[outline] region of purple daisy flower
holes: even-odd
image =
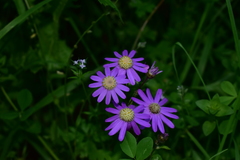
[[[109,102],[110,104],[111,98],[113,99],[115,103],[119,103],[118,95],[119,96],[124,100],[126,97],[126,95],[121,91],[126,91],[127,93],[130,89],[126,86],[122,84],[124,84],[130,83],[128,79],[124,79],[127,77],[124,75],[118,75],[118,71],[117,69],[113,69],[112,72],[109,67],[106,67],[105,70],[105,75],[100,71],[97,72],[97,76],[95,75],[94,75],[90,77],[93,81],[97,81],[94,83],[89,84],[90,89],[91,88],[94,88],[101,87],[94,92],[93,92],[92,96],[95,97],[99,96],[98,97],[97,101],[100,102],[106,97],[105,102],[108,106]]]
[[[140,100],[134,97],[132,97],[132,100],[141,106],[143,106],[145,107],[143,113],[150,115],[150,119],[152,123],[152,128],[154,132],[157,132],[158,128],[162,133],[165,133],[163,122],[168,126],[171,128],[174,128],[174,124],[167,118],[165,117],[169,117],[175,119],[176,119],[180,118],[176,115],[172,114],[173,112],[177,112],[177,110],[173,108],[162,106],[169,100],[166,98],[161,99],[162,95],[162,90],[160,89],[158,89],[154,99],[152,96],[149,89],[146,89],[146,94],[141,90],[139,88],[138,92],[139,96],[143,99],[141,100]]]
[[[119,74],[126,74],[131,84],[134,85],[135,83],[135,79],[137,82],[141,81],[140,77],[139,76],[136,72],[135,70],[139,71],[140,72],[147,73],[148,69],[147,71],[146,67],[149,66],[138,62],[144,60],[144,58],[133,58],[136,53],[135,49],[134,51],[133,49],[128,55],[128,51],[126,50],[124,50],[121,56],[118,52],[114,52],[114,53],[117,58],[105,58],[105,60],[112,62],[114,63],[106,64],[105,63],[104,67],[114,67],[119,69]]]
[[[150,127],[151,125],[146,121],[145,120],[150,118],[149,115],[141,113],[141,111],[145,108],[142,106],[135,107],[134,105],[130,105],[128,108],[124,102],[120,104],[122,105],[115,104],[113,105],[117,108],[106,108],[106,111],[111,113],[115,114],[115,115],[105,120],[105,122],[112,122],[105,130],[105,131],[110,130],[109,135],[111,136],[115,134],[119,131],[120,132],[118,137],[119,141],[122,141],[124,139],[126,131],[130,129],[132,127],[136,135],[140,135],[141,132],[137,124],[138,124],[145,127]]]

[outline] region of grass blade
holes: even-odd
[[[46,0],[42,2],[41,2],[25,12],[25,13],[22,14],[17,17],[9,23],[1,30],[0,31],[0,39],[1,39],[11,30],[17,25],[22,22],[29,16],[40,8],[44,5],[50,2],[52,0]]]

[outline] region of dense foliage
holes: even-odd
[[[119,1],[103,0],[14,0],[12,1],[0,1],[0,126],[0,160],[11,159],[21,160],[36,159],[72,159],[107,160],[130,159],[197,160],[206,159],[225,160],[240,159],[240,136],[239,132],[240,108],[239,76],[240,60],[239,29],[240,24],[238,0],[195,0],[152,0],[148,1],[140,0]],[[162,72],[144,82],[146,74],[138,72],[142,80],[134,85],[126,84],[130,89],[125,98],[118,101],[138,105],[130,100],[132,96],[139,98],[135,93],[140,87],[144,92],[148,87],[153,96],[160,88],[168,101],[164,106],[173,108],[177,110],[176,114],[179,118],[171,119],[175,127],[172,129],[165,125],[165,130],[168,135],[153,131],[151,127],[141,130],[141,134],[137,135],[131,130],[127,132],[125,138],[122,142],[118,140],[118,134],[111,136],[104,130],[110,125],[104,121],[114,115],[105,111],[106,107],[114,107],[113,103],[106,106],[105,100],[99,102],[92,95],[96,89],[90,88],[89,84],[94,82],[89,78],[98,71],[104,72],[104,65],[110,63],[103,58],[114,57],[114,50],[121,54],[123,50],[137,50],[136,57],[144,57],[143,63],[151,67],[155,60],[155,65]],[[75,60],[86,60],[82,62]]]

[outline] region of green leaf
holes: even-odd
[[[17,100],[18,104],[20,107],[22,111],[26,109],[32,102],[32,95],[30,91],[26,89],[24,89],[20,91],[17,96]]]
[[[233,124],[231,124],[230,129],[227,131],[226,132],[228,125],[228,120],[223,120],[225,121],[222,121],[218,128],[219,132],[219,133],[225,135],[223,134],[228,134],[232,132],[233,130]]]
[[[129,132],[127,132],[124,140],[120,145],[121,148],[124,153],[130,157],[133,158],[135,157],[137,147],[137,143],[135,137]]]
[[[206,113],[209,114],[209,110],[208,106],[209,104],[209,100],[203,100],[205,99],[196,101],[196,105]]]
[[[235,98],[236,97],[228,96],[223,96],[219,97],[221,103],[225,105],[229,105]]]
[[[122,21],[121,13],[120,12],[116,6],[117,5],[110,0],[98,0],[100,4],[103,4],[105,6],[109,6],[116,10],[121,21]]]
[[[199,122],[193,117],[186,115],[185,117],[188,122],[191,126],[198,126],[199,124]]]
[[[228,81],[223,81],[221,84],[221,89],[226,93],[234,97],[237,97],[237,93],[234,86],[232,85],[233,84]]]
[[[234,113],[234,111],[231,107],[223,105],[221,105],[221,108],[219,112],[216,112],[218,113],[214,116],[220,117],[230,115]]]
[[[1,112],[0,115],[0,119],[11,120],[16,118],[20,115],[18,114],[20,113],[16,112],[12,111],[14,112]]]
[[[216,127],[216,123],[215,122],[205,121],[202,126],[203,132],[205,136],[208,136],[211,132],[212,134],[212,132],[215,128]]]
[[[40,122],[36,122],[34,123],[29,127],[26,129],[26,131],[31,133],[38,134],[41,132],[41,123]]]
[[[151,160],[162,160],[162,157],[158,154],[154,154],[151,158]]]
[[[44,5],[50,2],[52,0],[45,0],[34,6],[30,9],[25,12],[17,17],[9,23],[1,30],[0,31],[0,39],[2,39],[2,37],[3,37],[12,29],[17,25],[22,22],[29,16],[40,8]]]
[[[148,137],[144,138],[139,142],[137,146],[136,157],[137,160],[145,160],[151,153],[153,149],[153,142],[152,138]]]

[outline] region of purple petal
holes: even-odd
[[[148,65],[142,63],[134,62],[134,66],[135,65],[139,67],[147,67]]]
[[[111,97],[111,92],[108,91],[106,95],[105,103],[108,105],[109,103],[110,105]]]
[[[127,107],[126,103],[123,102],[121,103],[122,109],[127,108]]]
[[[123,57],[122,56],[122,54],[121,56],[118,52],[114,51],[114,55],[119,58]]]
[[[145,102],[138,99],[134,97],[130,98],[136,103],[140,105],[144,105],[146,108],[148,105],[148,103],[145,103]]]
[[[125,84],[129,83],[129,80],[127,79],[122,79],[118,77],[115,78],[118,84]]]
[[[130,69],[127,70],[127,75],[131,85],[135,85],[135,81]]]
[[[124,69],[120,67],[119,70],[118,76],[119,75],[125,75],[126,73],[126,69]]]
[[[138,113],[143,111],[144,109],[145,108],[141,105],[133,109],[135,113]]]
[[[161,106],[162,106],[169,101],[167,100],[169,99],[165,98],[161,100],[158,104]]]
[[[131,59],[133,60],[133,62],[141,61],[145,59],[141,57],[142,58],[135,58]]]
[[[109,67],[110,68],[111,67],[115,67],[119,64],[117,63],[109,63],[111,64],[107,64],[103,65],[104,68]]]
[[[118,121],[118,122],[112,129],[109,133],[110,137],[111,136],[117,133],[122,127],[124,123],[127,123],[121,120]]]
[[[119,119],[117,119],[109,125],[105,130],[106,131],[111,129],[117,125],[120,121],[123,121]]]
[[[92,96],[95,97],[96,97],[105,90],[107,90],[103,87],[102,87],[98,89],[94,92],[93,92]]]
[[[130,90],[127,86],[120,84],[118,84],[117,87],[118,88],[121,90],[125,91],[126,92],[130,91]]]
[[[163,125],[162,120],[159,116],[158,119],[159,117],[158,122],[157,120],[159,130],[163,133],[165,133],[165,129]]]
[[[162,89],[158,89],[155,96],[154,101],[156,103],[158,103],[160,101],[162,94]]]
[[[179,119],[179,117],[178,116],[167,112],[163,110],[161,110],[161,113],[166,116],[174,119]]]
[[[118,73],[118,69],[115,67],[112,71],[110,75],[111,76],[116,77]]]
[[[113,99],[115,103],[119,103],[119,101],[118,96],[117,96],[115,91],[113,90],[111,91],[110,91]]]
[[[94,76],[89,77],[94,81],[100,81],[101,83],[102,79],[102,78],[98,76],[92,75]]]
[[[100,102],[104,99],[105,95],[106,97],[107,89],[106,89],[102,90],[102,91],[99,96],[97,100],[99,102]]]
[[[120,60],[117,58],[105,58],[105,60],[112,62],[118,62]]]
[[[157,124],[158,118],[157,120],[158,116],[157,115],[153,115],[155,116],[152,116],[152,128],[154,132],[157,132]]]
[[[140,82],[141,80],[139,76],[134,69],[130,68],[129,70],[131,70],[131,72],[134,78],[137,82]]]
[[[128,52],[129,51],[125,50],[122,52],[123,56],[128,56]]]
[[[110,113],[117,114],[119,114],[120,111],[118,109],[112,108],[105,108],[106,111]]]
[[[102,83],[98,83],[100,82],[96,83],[93,83],[89,84],[90,89],[91,88],[95,88],[103,86],[102,85]]]
[[[115,115],[111,117],[106,119],[105,122],[112,122],[119,118],[119,115]]]
[[[119,141],[123,141],[124,138],[126,133],[127,125],[128,123],[125,122],[125,124],[124,122],[122,126],[118,137]]]
[[[135,49],[134,51],[133,49],[129,54],[130,59],[131,58],[134,57],[134,56],[136,53]]]
[[[97,71],[97,75],[101,78],[105,78],[105,76],[101,71]]]
[[[106,76],[110,76],[111,72],[109,67],[105,67],[105,74]]]
[[[163,115],[160,115],[161,118],[165,124],[171,128],[174,128],[174,124],[168,119]],[[163,131],[162,133],[164,133]]]
[[[161,107],[161,110],[165,112],[177,112],[177,109],[168,107]]]
[[[114,87],[114,91],[123,99],[127,98],[126,97],[126,96],[120,89],[116,87],[115,89]]]
[[[147,88],[146,91],[147,95],[149,100],[153,102],[153,97],[152,96],[149,88]]]
[[[127,107],[133,110],[135,109],[135,106],[134,105],[130,105]],[[135,114],[135,111],[134,112]]]
[[[138,93],[140,97],[141,97],[143,101],[149,104],[152,103],[141,89],[138,89]]]
[[[141,113],[135,113],[135,117],[141,119],[149,119],[150,117],[150,115]]]
[[[147,73],[148,70],[144,68],[139,67],[135,65],[131,66],[136,70],[143,73]]]
[[[134,121],[140,125],[141,125],[145,127],[150,127],[151,125],[150,126],[149,122],[142,120],[136,117],[134,117]]]
[[[134,131],[136,135],[140,135],[141,132],[137,124],[133,121],[132,120],[131,124]]]

